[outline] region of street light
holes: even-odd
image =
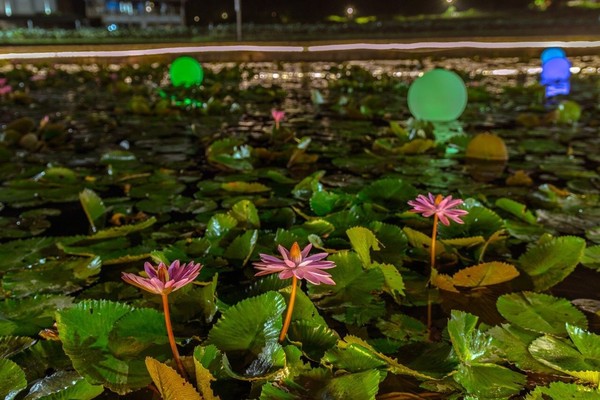
[[[236,26],[237,40],[240,41],[242,40],[242,15],[241,4],[241,0],[234,0],[234,7],[236,14]]]

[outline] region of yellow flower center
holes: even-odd
[[[443,199],[444,197],[440,194],[438,194],[435,199],[434,205],[435,203],[435,205],[439,205]]]
[[[302,256],[301,253],[300,248],[297,242],[296,243],[295,241],[290,250],[290,258],[293,262],[298,263],[302,260]]]

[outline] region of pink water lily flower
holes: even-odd
[[[276,125],[276,129],[279,129],[280,127],[280,122],[284,119],[285,115],[285,113],[286,112],[275,109],[271,109],[271,114],[274,120]]]
[[[2,96],[8,94],[12,92],[12,87],[9,85],[7,85],[7,79],[5,78],[0,78],[0,96]]]
[[[429,217],[435,214],[444,225],[449,225],[449,219],[450,219],[457,223],[461,224],[465,223],[459,218],[469,213],[465,210],[454,208],[464,203],[462,199],[454,199],[450,196],[444,197],[440,195],[435,196],[429,192],[428,197],[420,195],[414,200],[408,201],[408,204],[413,207],[410,212],[420,213],[425,217]]]
[[[283,258],[282,259],[266,254],[259,254],[261,261],[253,264],[260,271],[254,275],[259,276],[275,273],[279,273],[279,279],[286,279],[294,277],[298,279],[304,279],[313,284],[318,285],[322,283],[330,285],[336,285],[330,275],[322,270],[333,268],[337,265],[331,261],[323,261],[329,254],[324,252],[308,256],[312,246],[311,244],[307,245],[301,252],[297,243],[294,243],[289,251],[279,244],[278,249]]]
[[[131,273],[122,273],[122,279],[126,282],[139,288],[155,294],[166,295],[183,287],[196,279],[202,267],[200,263],[195,264],[193,261],[187,264],[181,264],[179,260],[176,260],[167,268],[165,264],[161,263],[156,267],[152,266],[148,261],[144,265],[144,269],[148,277],[147,278]]]

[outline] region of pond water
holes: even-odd
[[[337,287],[303,286],[301,302],[303,323],[324,326],[318,333],[297,322],[285,356],[236,347],[222,367],[204,366],[219,376],[215,388],[224,399],[263,395],[268,399],[280,399],[269,390],[298,390],[280,378],[282,357],[297,357],[315,369],[297,375],[331,397],[346,386],[326,369],[350,378],[373,371],[374,393],[421,393],[425,395],[494,393],[499,387],[457,377],[471,366],[461,356],[456,337],[445,336],[451,309],[470,312],[493,329],[482,326],[480,335],[493,335],[503,352],[487,357],[484,365],[508,380],[504,399],[554,380],[559,371],[570,370],[545,354],[524,355],[534,340],[551,340],[550,333],[565,337],[564,319],[597,333],[599,329],[600,241],[600,56],[572,57],[572,91],[570,96],[547,101],[539,81],[539,60],[512,58],[425,58],[417,60],[284,63],[204,64],[206,78],[201,88],[169,88],[166,64],[5,64],[0,69],[13,91],[0,99],[0,230],[1,286],[0,335],[37,337],[39,330],[52,328],[55,309],[102,299],[124,306],[158,308],[158,302],[120,281],[121,271],[138,271],[145,260],[195,259],[204,265],[197,284],[173,299],[173,316],[187,356],[210,334],[218,336],[219,318],[252,296],[272,297],[261,309],[271,310],[288,295],[288,283],[274,276],[256,279],[251,264],[261,253],[274,254],[277,245],[312,244],[338,262]],[[438,67],[455,70],[466,82],[470,101],[459,122],[432,124],[412,120],[405,101],[410,83],[425,71]],[[79,355],[50,344],[62,356],[58,365],[43,351],[24,350],[14,361],[26,372],[29,385],[47,374],[32,365],[38,356],[53,372],[71,368],[71,362],[79,374],[114,391],[144,388],[150,381],[142,364],[131,361],[151,348],[164,359],[152,338],[139,339],[134,350],[86,348],[124,362],[139,374],[119,387],[110,374],[92,369],[95,361],[82,363]],[[429,192],[460,197],[469,213],[463,225],[440,226],[436,269],[447,278],[432,288],[428,285],[431,221],[409,212],[408,200]],[[509,160],[474,163],[465,157],[471,138],[482,132],[493,132],[505,142]],[[501,305],[520,296],[541,309],[526,310],[544,320],[533,327]],[[368,366],[348,364],[343,354],[358,345],[370,354]],[[366,249],[347,232],[360,226],[377,238]],[[479,265],[490,267],[489,275],[465,285],[465,269]],[[433,344],[425,332],[425,305],[433,300]],[[58,329],[68,350],[75,337],[65,316]],[[382,353],[413,367],[406,382],[391,376],[406,372]],[[563,298],[566,318],[548,304],[551,295]],[[271,109],[286,111],[280,129],[275,129]],[[521,335],[510,340],[499,333],[509,325]],[[494,275],[492,266],[513,273],[510,278]],[[424,389],[417,380],[440,379]],[[349,344],[354,336],[370,344]],[[262,331],[249,342],[266,340]],[[265,379],[249,388],[256,375]],[[523,353],[510,353],[516,342]],[[106,390],[104,398],[117,396]]]

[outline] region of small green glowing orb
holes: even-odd
[[[413,82],[408,91],[408,106],[411,113],[414,117],[420,120],[439,122],[444,122],[453,121],[460,117],[464,110],[467,104],[467,90],[463,81],[456,73],[441,69],[435,69],[428,72]]]
[[[170,68],[170,76],[173,86],[177,87],[181,86],[188,87],[201,84],[204,76],[203,68],[197,60],[191,57],[183,56],[173,61]]]

